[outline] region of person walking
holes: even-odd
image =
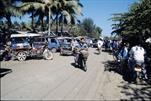
[[[99,53],[100,54],[102,50],[103,40],[101,39],[99,39],[97,43],[97,49]]]

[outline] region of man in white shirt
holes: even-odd
[[[146,70],[144,64],[144,59],[145,61],[144,57],[145,53],[146,53],[143,47],[136,45],[137,46],[133,46],[130,51],[129,54],[130,55],[129,62],[129,66],[132,70],[133,69],[135,64],[137,63],[141,65],[143,73],[144,73],[145,77],[145,79],[147,79]]]
[[[98,40],[97,44],[99,53],[99,55],[102,49],[101,48],[103,44],[103,40],[99,39],[101,40]]]
[[[136,45],[137,46],[132,47],[129,53],[131,58],[132,58],[136,61],[140,62],[144,62],[144,56],[146,52],[145,52],[144,48]]]

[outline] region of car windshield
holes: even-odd
[[[71,39],[64,39],[64,43],[71,43]]]
[[[26,37],[15,37],[13,38],[12,39],[12,43],[21,43],[28,42],[30,40]]]
[[[39,37],[36,38],[35,36],[34,41],[35,42],[45,42],[45,39],[43,38],[37,38]]]
[[[51,43],[57,43],[56,40],[57,39],[51,39]]]

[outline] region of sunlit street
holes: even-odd
[[[151,25],[151,0],[0,0],[0,83],[1,87],[0,100],[20,100],[18,101],[27,100],[43,101],[48,100],[121,100],[119,101],[128,100],[151,100]]]

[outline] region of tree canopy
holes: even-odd
[[[136,2],[131,5],[128,12],[124,13],[116,14],[113,15],[112,20],[112,21],[116,21],[115,22],[112,26],[113,32],[112,30],[112,34],[116,34],[122,36],[122,37],[127,39],[131,44],[138,43],[144,43],[147,38],[151,37],[151,26],[150,28],[151,22],[151,0],[141,0],[138,2]]]

